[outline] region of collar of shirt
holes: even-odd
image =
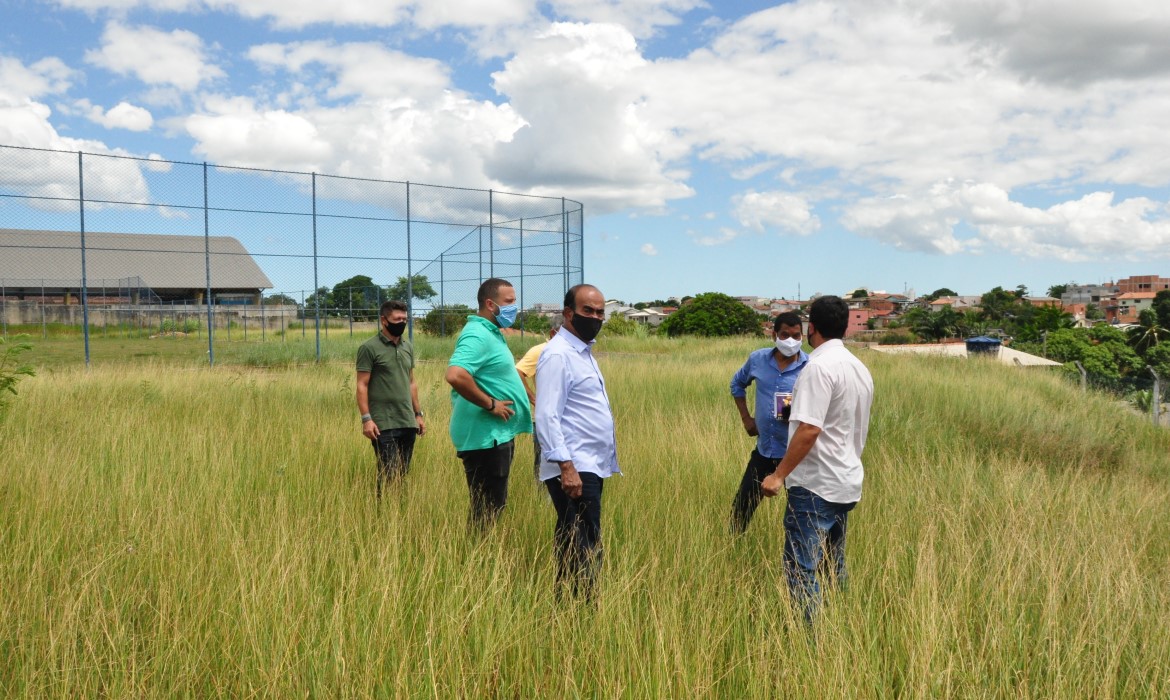
[[[502,339],[503,337],[499,327],[493,322],[476,314],[472,314],[467,317],[467,323],[477,323],[481,324],[492,331],[494,334]]]
[[[794,361],[782,369],[776,363],[774,354],[769,354],[769,361],[773,368],[775,368],[782,374],[792,371],[800,367],[809,360],[810,355],[802,350],[799,350]]]
[[[378,334],[378,338],[382,340],[383,344],[397,346],[401,344],[403,338],[401,335],[396,342],[388,338],[381,330]]]
[[[840,348],[844,347],[842,339],[830,339],[821,344],[820,346],[814,349],[810,356],[811,357],[815,357],[834,348]]]
[[[587,343],[563,326],[557,334],[563,337],[576,352],[581,353],[590,350],[592,346],[596,341],[595,339]]]

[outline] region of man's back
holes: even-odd
[[[821,428],[821,433],[807,456],[785,480],[787,487],[801,486],[832,502],[848,503],[860,500],[864,473],[861,458],[867,436],[873,393],[873,381],[868,369],[838,340],[828,340],[811,353],[808,364],[797,381],[794,391],[790,431],[794,432],[800,423],[807,423]]]

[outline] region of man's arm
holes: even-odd
[[[789,442],[786,454],[777,466],[774,472],[763,480],[761,487],[765,496],[769,497],[777,495],[783,488],[784,480],[808,455],[822,431],[821,427],[808,423],[800,423]]]
[[[545,457],[550,461],[557,463],[561,471],[561,488],[569,498],[574,499],[581,497],[583,484],[573,462],[565,440],[562,418],[567,397],[566,389],[568,369],[566,359],[559,355],[549,355],[545,353],[539,362],[537,380],[541,388],[536,398],[535,419],[537,435]]]
[[[369,405],[368,390],[371,372],[358,370],[356,374],[356,401],[360,416],[365,416],[369,414]],[[371,419],[362,421],[362,434],[369,439],[376,440],[380,432],[375,422]]]
[[[418,391],[417,384],[412,368],[409,373],[410,381],[410,391],[412,404],[418,430],[420,436],[425,435],[426,431],[425,421],[422,412],[420,403],[418,397]]]
[[[746,390],[752,381],[751,370],[751,357],[733,376],[730,383],[730,392],[737,408],[744,428],[748,435],[752,437],[758,436],[758,427],[748,408],[746,398]]]
[[[452,365],[447,368],[445,380],[452,388],[457,393],[472,404],[481,408],[504,420],[508,420],[515,412],[510,408],[512,401],[508,400],[497,400],[481,390],[470,373],[462,367]]]
[[[530,405],[535,406],[535,393],[530,383],[529,378],[522,370],[517,369],[517,372],[524,386]]]

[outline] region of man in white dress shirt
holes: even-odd
[[[573,593],[591,600],[601,562],[601,508],[604,479],[619,472],[613,417],[603,378],[590,349],[604,321],[605,299],[596,287],[582,284],[573,287],[565,294],[562,329],[549,342],[538,360],[536,379],[539,390],[536,396],[535,419],[536,433],[543,452],[540,476],[548,490],[557,514],[554,536],[558,583],[569,586]]]
[[[806,338],[814,349],[793,390],[788,450],[772,475],[765,478],[760,487],[768,498],[787,488],[785,519],[784,567],[789,589],[795,602],[802,607],[806,621],[812,624],[820,607],[821,593],[818,571],[829,571],[829,584],[843,585],[846,577],[845,550],[848,514],[861,498],[864,472],[861,457],[867,437],[873,394],[873,380],[867,368],[842,343],[849,315],[847,304],[837,296],[818,297],[810,306]]]

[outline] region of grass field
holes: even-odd
[[[0,695],[48,697],[860,697],[1083,698],[1170,697],[1170,433],[1052,376],[988,363],[859,352],[874,374],[876,389],[864,498],[852,516],[849,549],[852,589],[829,600],[813,640],[793,616],[781,575],[782,498],[765,503],[745,537],[726,535],[726,515],[750,448],[727,392],[729,377],[758,342],[601,338],[599,348],[617,418],[622,476],[606,483],[604,516],[605,564],[595,610],[559,604],[553,593],[552,509],[530,478],[530,442],[521,438],[507,511],[495,531],[476,541],[465,532],[467,489],[446,432],[450,400],[441,376],[452,342],[419,338],[418,380],[432,432],[419,441],[407,483],[378,507],[373,498],[373,456],[357,425],[351,361],[358,339],[330,338],[317,367],[311,337],[305,342],[224,344],[215,368],[206,367],[206,339],[95,339],[93,366],[78,365],[75,339],[34,341],[38,377],[25,380],[0,433]]]

